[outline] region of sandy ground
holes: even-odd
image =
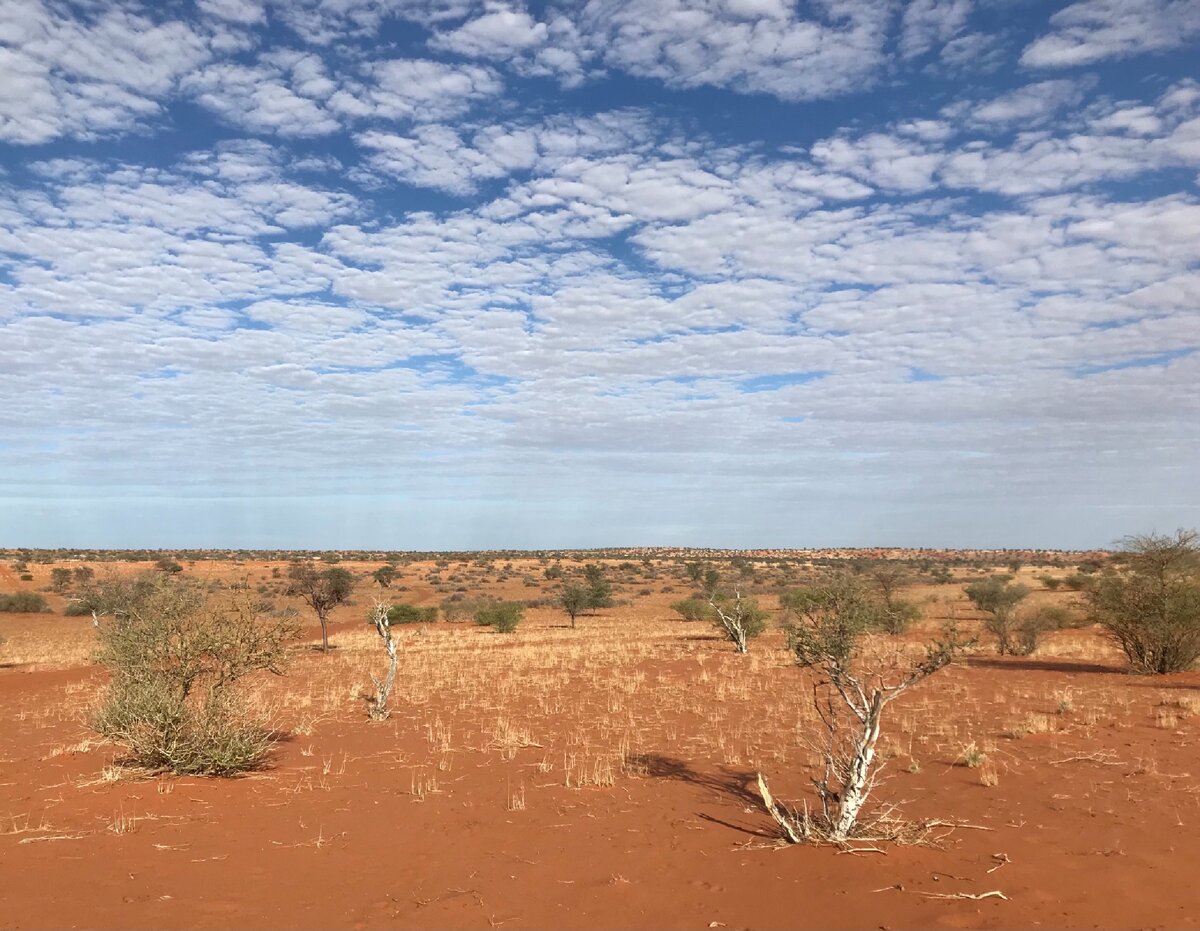
[[[305,648],[285,678],[255,681],[250,698],[286,732],[268,769],[239,779],[135,778],[113,763],[119,752],[87,730],[86,715],[104,678],[92,664],[90,619],[62,617],[63,598],[50,595],[54,613],[0,618],[0,926],[7,928],[921,928],[1184,928],[1200,922],[1200,894],[1191,880],[1200,857],[1200,674],[1138,678],[1121,672],[1120,656],[1092,628],[1054,634],[1032,658],[999,659],[985,652],[929,681],[891,708],[882,745],[889,764],[876,801],[900,805],[907,816],[956,822],[936,845],[847,852],[828,847],[779,847],[753,787],[758,769],[787,800],[809,799],[814,727],[809,674],[790,665],[778,630],[768,633],[740,658],[705,625],[675,620],[668,606],[689,587],[664,566],[653,579],[629,578],[617,595],[625,603],[567,627],[561,611],[536,607],[513,636],[446,622],[401,631],[401,666],[390,720],[369,724],[360,695],[382,665],[381,648],[362,618],[378,590],[361,583],[355,602],[336,611],[329,656]],[[517,564],[504,580],[500,568],[405,566],[390,598],[434,605],[457,587],[531,599],[553,592],[537,564]],[[246,580],[283,606],[274,563],[200,563],[187,567],[190,576]],[[959,584],[913,587],[931,629],[947,616],[969,619]],[[50,567],[33,566],[34,581],[23,582],[4,564],[0,592],[46,587]],[[961,764],[972,744],[983,758],[977,767]],[[1037,592],[1036,599],[1069,602],[1071,594]],[[375,566],[347,563],[358,574]]]

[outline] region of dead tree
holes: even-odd
[[[387,706],[391,690],[395,680],[398,662],[396,645],[392,636],[389,615],[392,606],[385,602],[377,602],[370,613],[369,619],[383,641],[389,660],[389,667],[387,675],[382,681],[372,673],[371,678],[376,690],[374,697],[368,698],[368,713],[371,721],[382,721],[387,719],[390,713]]]

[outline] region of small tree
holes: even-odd
[[[759,773],[758,782],[765,806],[791,843],[823,840],[842,844],[859,835],[898,837],[898,825],[861,825],[860,818],[877,781],[876,749],[886,705],[951,662],[957,652],[967,645],[951,627],[943,638],[928,645],[922,655],[913,658],[895,648],[864,657],[862,637],[879,624],[880,606],[855,577],[839,576],[798,610],[798,620],[787,627],[789,645],[798,665],[816,670],[822,677],[814,686],[813,700],[824,729],[818,749],[824,762],[821,775],[813,780],[821,805],[821,814],[791,811],[773,800],[765,778]]]
[[[395,567],[389,564],[376,569],[372,575],[375,582],[382,588],[387,589],[395,579],[397,572]]]
[[[611,586],[604,577],[604,570],[602,566],[595,564],[588,564],[584,570],[588,595],[588,608],[593,609],[611,607],[613,603]]]
[[[322,652],[328,652],[328,615],[333,608],[347,601],[353,589],[354,577],[348,570],[338,567],[317,570],[310,562],[293,563],[289,571],[290,584],[287,593],[300,596],[318,616],[322,633]]]
[[[398,661],[396,646],[391,631],[391,622],[392,606],[384,602],[377,602],[371,610],[368,620],[375,628],[382,640],[389,660],[389,668],[386,676],[382,681],[371,673],[371,678],[376,690],[374,695],[368,699],[368,716],[373,721],[382,721],[389,718],[388,701],[396,676]]]
[[[880,626],[890,634],[902,634],[920,617],[921,613],[917,605],[900,597],[899,592],[909,581],[908,572],[902,564],[894,561],[886,561],[875,565],[870,569],[869,574],[881,597],[883,610],[880,619]]]
[[[1174,536],[1154,534],[1129,536],[1121,541],[1124,567],[1122,571],[1107,570],[1088,587],[1087,594],[1091,615],[1122,648],[1135,671],[1151,674],[1162,674],[1187,670],[1200,658],[1200,536],[1194,531],[1178,530]]]
[[[72,574],[70,568],[60,567],[56,567],[51,570],[51,586],[52,590],[58,593],[65,593],[70,587],[72,579]]]
[[[748,641],[757,637],[765,630],[767,616],[752,599],[743,599],[736,590],[732,598],[720,593],[715,593],[710,597],[709,605],[713,613],[713,624],[720,631],[734,644],[735,652],[743,655],[748,652]]]
[[[998,577],[992,576],[969,585],[964,589],[967,596],[977,609],[985,613],[984,627],[997,637],[997,650],[1000,655],[1019,655],[1021,651],[1020,643],[1024,635],[1019,629],[1016,606],[1029,595],[1030,589],[1025,585],[1008,582]]]
[[[568,584],[562,589],[558,596],[558,603],[569,616],[572,630],[576,628],[576,616],[593,605],[593,593],[589,588],[576,584]]]
[[[228,605],[214,605],[200,586],[162,577],[157,580],[112,580],[89,594],[100,646],[98,659],[110,672],[112,678],[92,719],[98,733],[126,746],[131,762],[150,768],[190,774],[228,775],[258,766],[274,742],[267,728],[250,717],[234,688],[243,678],[260,671],[282,674],[291,655],[290,643],[298,629],[289,617],[262,619],[248,593],[236,593]]]

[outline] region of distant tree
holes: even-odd
[[[587,564],[584,569],[588,599],[588,608],[593,609],[610,607],[613,603],[611,586],[604,577],[604,570],[602,566],[595,564]]]
[[[80,566],[75,568],[73,573],[75,582],[79,585],[87,585],[95,578],[95,572],[90,566]]]
[[[915,604],[899,597],[899,592],[909,581],[908,571],[904,565],[895,561],[883,561],[873,566],[867,573],[877,589],[882,600],[883,612],[880,621],[881,627],[888,632],[894,634],[904,633],[912,623],[920,617],[920,610]]]
[[[576,626],[576,619],[578,615],[593,605],[593,593],[591,589],[577,584],[567,584],[558,595],[558,603],[569,616],[573,630]]]
[[[719,572],[713,568],[707,568],[702,575],[701,581],[704,591],[711,595],[719,589],[721,582],[721,578]]]
[[[691,562],[685,564],[684,569],[686,575],[689,580],[699,585],[704,575],[704,564],[697,561]]]
[[[288,594],[300,596],[317,615],[322,629],[322,652],[328,652],[328,615],[333,608],[347,601],[353,589],[354,577],[347,569],[336,567],[319,570],[309,562],[297,562],[290,567]]]
[[[170,574],[177,574],[183,572],[183,565],[168,557],[164,557],[157,560],[155,564],[156,568],[165,573]]]
[[[1092,616],[1121,647],[1135,670],[1142,673],[1161,674],[1187,670],[1200,658],[1200,535],[1194,531],[1178,530],[1174,536],[1151,534],[1126,537],[1121,541],[1123,569],[1104,572],[1086,589]]]
[[[977,609],[985,613],[984,627],[997,637],[997,652],[1002,655],[1017,655],[1022,653],[1021,643],[1027,632],[1020,631],[1016,609],[1018,604],[1029,595],[1030,589],[1024,585],[1007,582],[1002,577],[993,576],[967,585],[964,592]]]
[[[71,585],[72,575],[70,568],[60,567],[56,567],[51,570],[51,588],[58,593],[63,593],[67,591]]]
[[[376,570],[372,575],[373,580],[383,588],[389,588],[391,584],[395,579],[397,572],[395,566],[389,565],[384,565]]]

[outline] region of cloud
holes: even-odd
[[[361,494],[406,527],[413,508],[447,525],[446,545],[499,545],[499,535],[476,537],[471,517],[491,507],[496,527],[523,525],[530,508],[587,510],[602,488],[594,533],[648,539],[669,525],[684,543],[735,539],[825,542],[834,525],[864,544],[882,540],[877,514],[910,508],[893,526],[897,538],[954,533],[976,544],[984,526],[1002,543],[1090,538],[1137,514],[1169,514],[1196,497],[1186,466],[1196,458],[1200,196],[1200,88],[1174,61],[1062,77],[1001,72],[1017,35],[1066,36],[1078,21],[1020,4],[1000,31],[993,10],[968,2],[786,4],[770,0],[594,0],[577,7],[364,0],[206,0],[178,23],[148,5],[69,6],[8,2],[2,61],[23,81],[4,106],[11,145],[0,182],[0,392],[23,401],[0,410],[0,503],[25,531],[67,533],[83,513],[100,522],[110,495],[235,498],[192,516],[228,531],[278,493],[297,515],[322,495]],[[996,516],[1012,501],[1054,502],[1010,525]],[[2,502],[43,501],[47,524]],[[821,516],[811,539],[794,528],[795,514]],[[117,68],[98,51],[110,39]]]
[[[432,41],[434,47],[476,57],[508,59],[520,74],[557,77],[568,86],[576,86],[592,71],[603,66],[680,87],[719,86],[744,92],[772,94],[787,100],[809,100],[839,95],[872,82],[883,62],[889,7],[883,0],[833,0],[813,5],[811,18],[802,18],[779,2],[711,0],[688,4],[677,0],[588,0],[581,10],[549,12],[545,21],[536,21],[526,12],[507,7],[494,8],[454,29],[438,33]]]
[[[1051,31],[1028,45],[1021,56],[1021,64],[1034,68],[1078,67],[1102,61],[1176,49],[1200,35],[1200,4],[1193,0],[1079,0],[1054,14],[1050,19]]]
[[[973,0],[915,0],[905,5],[901,20],[901,31],[899,39],[899,51],[902,58],[911,59],[924,55],[937,46],[943,46],[958,35],[964,28],[972,10]]]
[[[0,81],[0,139],[21,144],[38,144],[63,136],[90,139],[130,129],[161,113],[161,100],[172,91],[179,79],[213,56],[217,37],[176,21],[159,22],[120,6],[105,9],[86,21],[71,16],[65,4],[30,0],[4,0],[0,5]]]

